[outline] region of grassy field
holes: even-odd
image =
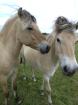
[[[20,105],[48,105],[47,96],[45,95],[46,96],[41,96],[40,93],[40,87],[42,83],[42,74],[37,70],[36,74],[37,82],[33,82],[32,78],[31,77],[32,74],[30,65],[27,64],[25,68],[25,69],[24,71],[24,66],[22,65],[21,64],[19,68],[18,79],[17,83],[18,87],[18,92],[20,96],[23,100],[22,104]],[[77,73],[72,77],[68,77],[63,75],[61,71],[60,67],[59,67],[55,74],[53,78],[51,78],[51,82],[50,80],[52,91],[52,95],[53,105],[78,105],[78,73]],[[0,105],[3,105],[3,101],[4,103],[3,98],[4,100],[3,94],[1,88],[0,89]],[[12,97],[12,92],[9,93],[11,93],[10,95],[11,99],[11,104],[9,105],[18,105],[16,104],[15,104],[13,96]],[[76,47],[76,56],[78,59],[78,44]],[[23,75],[26,75],[26,80],[23,79]],[[11,88],[10,91],[12,91]]]

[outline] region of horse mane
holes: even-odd
[[[12,31],[10,30],[14,28],[14,31],[16,29],[13,27],[15,23],[15,22],[18,18],[18,15],[17,14],[7,20],[4,25],[0,33],[0,41],[4,42],[5,44],[6,42],[10,35],[11,36],[12,35],[13,36],[15,31],[12,32],[11,34],[8,34]]]
[[[6,34],[9,29],[10,29],[14,22],[18,17],[19,16],[15,15],[14,16],[8,19],[5,23],[1,31],[3,34],[5,32]]]
[[[55,38],[55,32],[54,31],[50,33],[51,34],[46,35],[46,39],[49,44],[51,45],[53,42]]]
[[[75,32],[74,31],[73,23],[71,22],[66,18],[62,16],[61,16],[57,18],[55,22],[55,30],[57,33],[61,33],[63,31],[67,31],[71,33]]]

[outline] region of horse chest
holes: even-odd
[[[58,66],[58,64],[55,65],[53,64],[48,67],[46,65],[45,71],[44,69],[45,74],[49,77],[53,76]]]
[[[1,57],[0,64],[0,75],[4,75],[8,76],[12,74],[13,73],[13,69],[15,65],[15,61],[12,59],[11,54],[10,56],[8,52],[4,52],[1,54],[0,52],[0,59]]]

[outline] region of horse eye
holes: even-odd
[[[29,30],[33,30],[33,28],[31,27],[26,28]]]
[[[60,39],[58,38],[57,37],[57,42],[60,43],[61,43]]]

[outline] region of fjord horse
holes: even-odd
[[[69,76],[74,74],[75,72],[78,68],[78,64],[76,60],[75,53],[75,43],[77,39],[75,33],[76,27],[75,27],[76,25],[70,22],[64,17],[58,17],[56,21],[55,22],[55,27],[53,31],[50,35],[47,36],[47,40],[50,45],[51,45],[51,49],[49,53],[44,55],[41,54],[37,51],[30,48],[26,46],[23,46],[23,55],[25,59],[26,63],[30,63],[33,71],[33,77],[35,82],[34,71],[35,69],[39,68],[43,74],[43,81],[42,90],[44,90],[44,88],[47,92],[48,100],[49,104],[53,105],[52,104],[51,93],[51,89],[49,81],[50,79],[54,74],[60,62],[60,65],[64,74]]]
[[[5,105],[8,105],[9,103],[8,99],[9,99],[8,83],[7,82],[10,76],[11,78],[12,76],[12,81],[14,93],[14,94],[17,99],[16,89],[17,91],[16,80],[16,75],[18,62],[18,58],[20,51],[21,48],[23,44],[24,44],[37,50],[41,52],[42,53],[46,53],[48,52],[50,48],[45,38],[41,33],[37,25],[37,23],[35,17],[30,14],[30,13],[25,10],[22,10],[22,8],[19,8],[18,11],[18,13],[13,17],[8,20],[3,27],[0,34],[0,81],[3,91],[3,92],[5,96]]]

